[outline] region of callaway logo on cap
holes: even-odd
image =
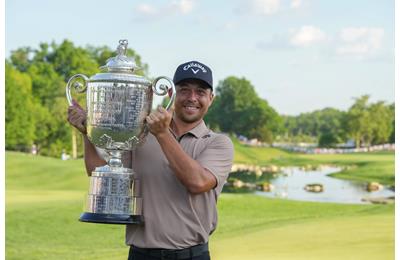
[[[202,81],[207,84],[206,85],[212,89],[213,85],[212,72],[210,68],[204,64],[197,61],[189,61],[178,66],[175,73],[173,80],[174,84],[177,84],[182,81],[186,79],[197,79]]]

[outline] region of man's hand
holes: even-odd
[[[157,106],[159,107],[148,116],[146,117],[146,121],[148,125],[149,129],[149,130],[153,135],[157,137],[157,136],[170,133],[169,132],[169,127],[172,119],[173,111],[173,106],[171,107],[169,111],[168,111],[164,108],[161,106]]]
[[[85,135],[87,134],[86,123],[87,116],[86,115],[86,111],[75,101],[77,100],[72,100],[73,105],[68,107],[68,122],[77,129],[83,134]]]

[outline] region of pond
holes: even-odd
[[[374,191],[367,191],[367,183],[357,181],[345,180],[332,177],[328,175],[339,171],[342,169],[336,167],[326,166],[320,168],[317,170],[306,170],[296,167],[283,168],[281,173],[277,174],[268,181],[273,185],[273,189],[269,192],[257,191],[256,194],[263,196],[277,198],[282,198],[294,200],[308,201],[325,202],[345,203],[360,204],[371,203],[370,200],[394,196],[395,192],[384,186],[380,190]],[[304,190],[307,184],[323,184],[323,190],[319,192],[312,192]]]

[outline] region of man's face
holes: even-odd
[[[204,117],[207,112],[209,107],[212,103],[214,97],[212,92],[210,88],[205,88],[201,87],[198,83],[193,82],[183,82],[176,85],[175,115],[181,120],[186,123],[192,123],[196,122],[200,120]]]

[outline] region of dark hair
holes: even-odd
[[[210,89],[212,93],[212,90],[210,86],[205,82],[202,80],[196,79],[192,78],[194,79],[185,79],[181,81],[180,81],[174,85],[182,85],[183,83],[196,84],[200,86],[201,88]]]

